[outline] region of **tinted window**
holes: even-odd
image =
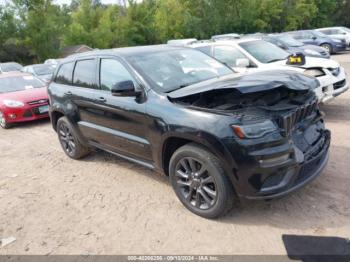
[[[200,46],[202,47],[197,47],[196,49],[208,55],[211,55],[211,47],[209,46]]]
[[[59,69],[55,79],[56,84],[57,83],[70,85],[72,82],[72,75],[74,64],[75,63],[71,62],[69,63],[63,64]]]
[[[28,75],[30,76],[18,76],[14,77],[0,78],[0,93],[4,93],[20,91],[36,88],[40,88],[45,86],[44,85],[40,80],[33,76]]]
[[[111,90],[112,86],[119,82],[125,81],[128,80],[133,80],[132,76],[130,74],[126,69],[119,61],[112,59],[101,59],[100,72],[100,85],[102,90]]]
[[[234,47],[230,46],[216,46],[215,48],[215,52],[214,54],[215,58],[229,66],[232,67],[236,66],[236,60],[240,58],[245,58],[247,57]]]
[[[77,61],[74,71],[73,78],[73,84],[80,87],[93,88],[95,88],[95,60],[91,59],[87,60],[85,60]]]

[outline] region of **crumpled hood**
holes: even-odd
[[[338,62],[335,61],[330,59],[314,57],[306,56],[305,59],[305,64],[301,66],[299,66],[287,65],[286,62],[288,60],[283,60],[274,62],[272,63],[268,63],[271,65],[282,65],[290,67],[290,66],[300,68],[306,68],[304,69],[313,68],[336,68],[340,66]]]
[[[314,89],[319,86],[319,82],[316,78],[307,76],[293,71],[273,70],[275,71],[269,71],[247,74],[243,75],[239,74],[232,74],[222,77],[213,79],[188,86],[172,92],[168,93],[168,97],[173,98],[178,98],[213,90],[226,89],[236,89],[243,94],[251,93],[275,89],[284,86],[293,90],[303,90]]]

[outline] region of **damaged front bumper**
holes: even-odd
[[[260,190],[256,195],[252,196],[244,196],[245,198],[250,199],[269,199],[278,198],[286,195],[301,188],[321,174],[323,170],[327,164],[329,156],[330,133],[329,131],[325,131],[322,148],[318,153],[318,154],[307,160],[305,160],[301,163],[292,168],[288,168],[285,173],[285,175],[278,178],[271,176],[265,180]],[[295,150],[300,152],[295,154],[301,153],[297,147]]]
[[[307,130],[300,132],[296,130],[289,139],[286,138],[283,143],[277,141],[277,134],[269,142],[267,138],[265,143],[247,148],[246,154],[246,158],[250,159],[235,175],[239,178],[238,182],[239,184],[237,192],[240,198],[253,199],[269,199],[281,197],[302,187],[322,173],[327,163],[329,155],[330,137],[330,131],[324,129],[323,121],[319,121],[317,124],[310,126]],[[267,146],[272,144],[277,144],[274,146]]]
[[[326,103],[330,101],[335,97],[338,96],[343,93],[349,89],[349,86],[346,77],[345,71],[343,67],[339,67],[339,74],[335,76],[329,70],[325,69],[324,68],[325,75],[323,76],[317,77],[320,83],[320,87],[319,87],[315,89],[315,93],[320,103]]]

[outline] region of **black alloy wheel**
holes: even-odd
[[[169,175],[172,186],[177,196],[184,206],[192,212],[200,216],[207,218],[216,218],[224,215],[232,208],[234,203],[237,198],[234,192],[233,185],[226,173],[221,163],[217,157],[207,149],[195,143],[190,143],[181,147],[175,151],[170,160],[169,167]]]
[[[63,148],[68,155],[74,155],[76,148],[76,143],[74,138],[66,123],[62,123],[59,127],[59,131],[58,129],[59,135],[59,139]]]
[[[213,177],[209,173],[205,164],[194,158],[190,157],[185,157],[179,161],[176,168],[176,182],[179,189],[183,197],[187,201],[193,206],[200,209],[205,210],[211,208],[215,203],[217,199],[217,195],[215,182]]]
[[[57,125],[57,132],[60,143],[65,153],[70,157],[74,159],[78,159],[83,157],[86,156],[90,152],[89,148],[84,145],[79,141],[77,133],[73,126],[66,117],[63,117],[58,120]]]

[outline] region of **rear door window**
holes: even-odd
[[[70,85],[72,84],[72,76],[74,64],[74,62],[69,62],[71,63],[66,63],[61,65],[56,76],[55,81],[56,83]]]
[[[83,60],[77,61],[75,67],[73,75],[73,85],[86,88],[96,88],[96,64],[94,59],[85,59],[87,60]]]

